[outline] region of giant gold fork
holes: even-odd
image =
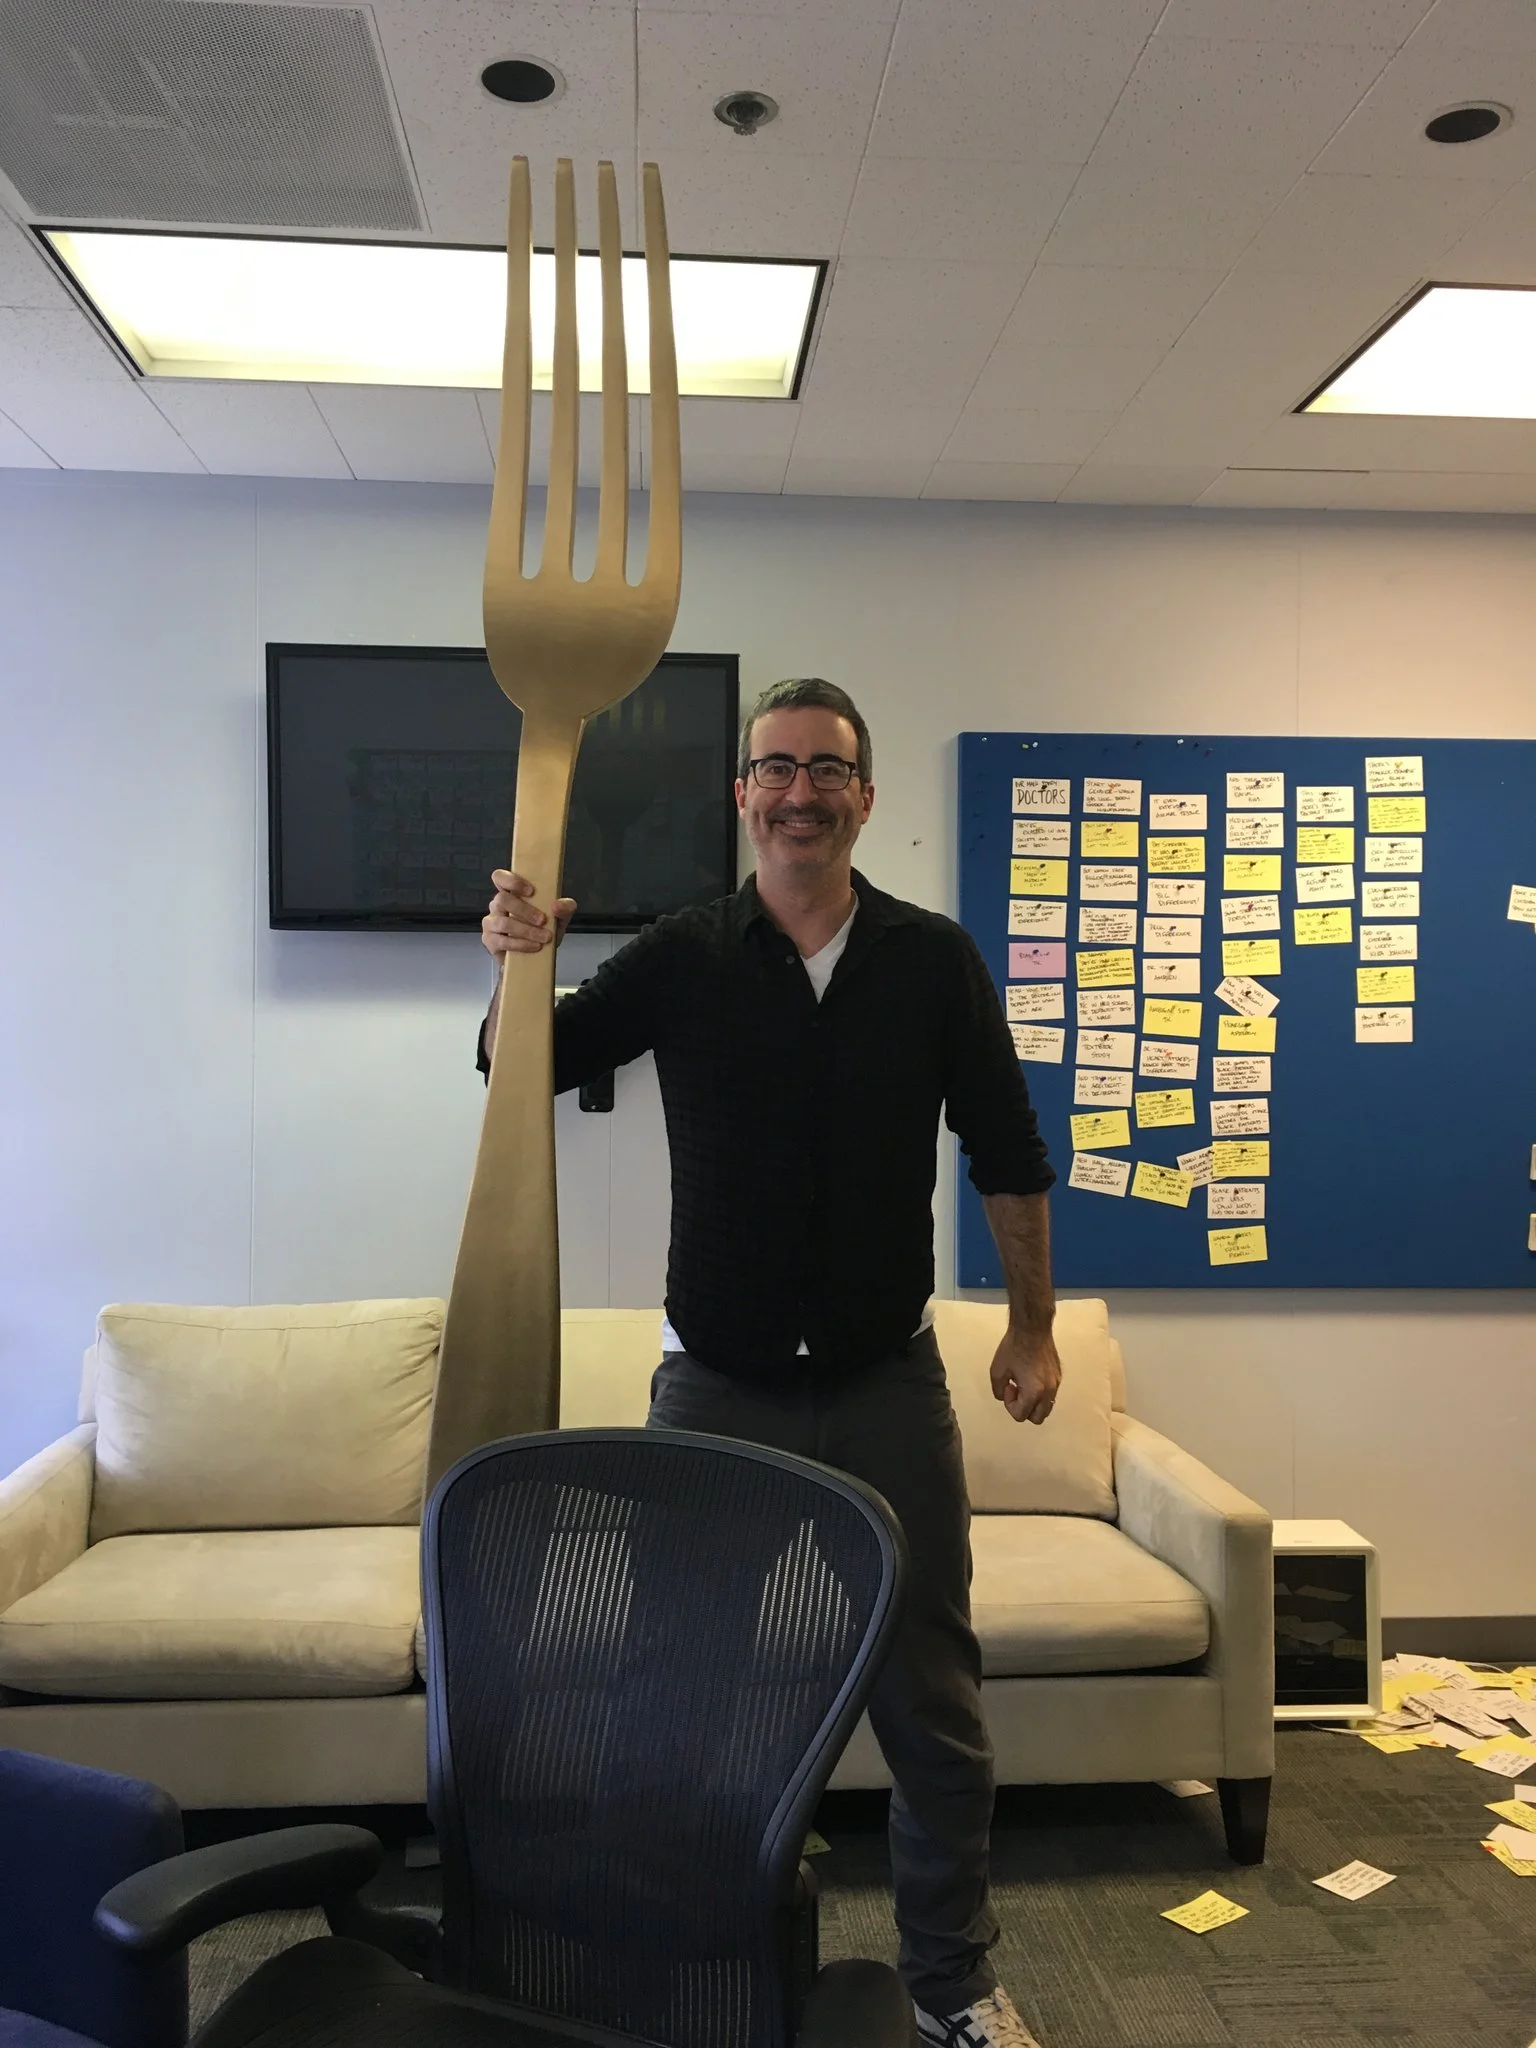
[[[681,557],[681,495],[677,379],[660,172],[646,163],[643,178],[650,344],[651,486],[645,571],[638,585],[628,582],[628,402],[618,201],[613,165],[598,165],[599,247],[602,288],[602,445],[595,568],[587,581],[572,576],[579,404],[574,174],[568,159],[556,167],[556,294],[550,455],[542,558],[536,575],[523,574],[532,365],[530,321],[531,194],[527,159],[516,158],[511,172],[507,304],[500,432],[485,567],[484,622],[488,658],[500,687],[523,714],[511,862],[545,912],[559,892],[571,781],[585,721],[628,695],[655,668],[678,611]],[[484,1119],[457,1259],[440,1357],[429,1454],[429,1484],[469,1450],[491,1439],[558,1425],[560,1334],[552,1059],[555,947],[506,957]]]

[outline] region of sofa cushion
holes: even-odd
[[[977,1514],[972,1519],[972,1615],[987,1677],[1144,1670],[1201,1657],[1209,1645],[1209,1616],[1203,1594],[1179,1574],[1108,1523],[1080,1516]]]
[[[33,1693],[103,1699],[229,1699],[374,1696],[406,1690],[413,1677],[413,1639],[419,1612],[419,1531],[411,1526],[138,1535],[107,1539],[0,1615],[0,1684]]]
[[[233,1308],[130,1304],[105,1308],[98,1319],[94,1395],[98,1426],[90,1540],[141,1532],[408,1524],[418,1520],[443,1304],[433,1298]]]
[[[991,1392],[990,1364],[1007,1327],[1007,1309],[1001,1304],[948,1300],[935,1301],[935,1328],[960,1429],[970,1499],[976,1511],[1088,1515],[1113,1519],[1116,1513],[1110,1424],[1112,1378],[1107,1309],[1103,1300],[1062,1301],[1057,1306],[1054,1334],[1062,1368],[1062,1384],[1050,1417],[1043,1425],[1017,1424]]]

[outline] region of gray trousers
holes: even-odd
[[[739,1382],[682,1353],[668,1354],[654,1376],[648,1426],[702,1431],[781,1449],[845,1470],[875,1488],[890,1504],[906,1534],[911,1559],[904,1616],[869,1707],[870,1720],[894,1783],[888,1829],[902,1975],[917,2005],[939,2016],[957,2012],[986,1995],[997,1982],[986,1955],[999,1933],[989,1902],[988,1850],[993,1801],[992,1749],[979,1706],[980,1656],[969,1613],[969,1513],[958,1433],[935,1337],[927,1330],[890,1358],[833,1385],[818,1386],[808,1371],[781,1389]]]

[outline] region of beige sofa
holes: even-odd
[[[415,1531],[442,1304],[408,1300],[277,1308],[203,1309],[132,1305],[104,1310],[86,1363],[79,1425],[0,1484],[0,1743],[150,1777],[190,1807],[413,1803],[425,1796]],[[1234,1855],[1260,1854],[1274,1748],[1270,1517],[1174,1444],[1126,1414],[1123,1368],[1100,1301],[1063,1303],[1056,1323],[1065,1376],[1054,1416],[1041,1429],[1014,1424],[991,1396],[986,1370],[1004,1323],[993,1304],[937,1302],[937,1328],[962,1432],[973,1507],[974,1615],[983,1650],[985,1703],[1002,1783],[1217,1779]],[[657,1312],[567,1310],[562,1418],[565,1427],[640,1423],[657,1354]],[[832,1781],[839,1788],[887,1782],[868,1724],[859,1728]]]

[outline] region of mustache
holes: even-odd
[[[834,815],[824,807],[817,805],[800,806],[784,805],[775,808],[770,814],[770,823],[782,820],[797,821],[804,820],[831,824]]]

